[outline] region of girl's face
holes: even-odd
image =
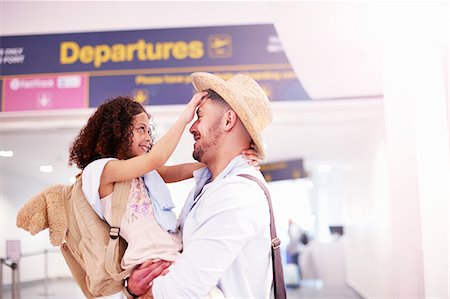
[[[150,150],[153,144],[153,141],[150,134],[149,122],[149,118],[146,112],[142,112],[134,117],[132,127],[133,125],[132,134],[132,141],[128,156],[132,157],[145,154]]]

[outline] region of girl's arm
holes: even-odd
[[[112,160],[107,163],[103,171],[101,178],[101,185],[100,187],[108,185],[111,189],[114,182],[127,180],[141,176],[150,171],[161,168],[166,162],[172,154],[176,147],[186,126],[193,118],[197,107],[200,103],[203,97],[207,95],[207,92],[201,92],[194,95],[191,100],[187,105],[184,111],[175,123],[159,141],[157,144],[153,145],[151,151],[143,155],[124,160]]]
[[[193,177],[193,171],[194,171],[205,166],[205,164],[197,162],[191,163],[186,163],[170,166],[163,166],[157,170],[160,175],[166,183],[178,182],[183,180],[188,179]]]
[[[180,181],[194,177],[192,172],[200,168],[205,167],[205,164],[197,162],[193,163],[186,163],[170,166],[163,166],[157,170],[160,175],[166,183],[171,183]],[[248,164],[253,165],[257,170],[261,169],[259,165],[261,161],[258,157],[258,153],[252,148],[250,148],[242,151],[243,157],[248,160]]]

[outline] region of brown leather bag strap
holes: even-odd
[[[274,219],[271,199],[270,194],[267,188],[260,180],[255,177],[251,175],[245,174],[239,174],[239,176],[249,179],[257,183],[263,190],[266,196],[268,202],[270,215],[270,229],[272,248],[272,255],[273,275],[274,291],[275,299],[286,299],[286,291],[280,251],[280,241],[276,234],[275,220]]]

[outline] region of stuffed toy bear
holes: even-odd
[[[66,211],[63,192],[64,192],[64,185],[54,185],[45,189],[26,202],[17,214],[16,225],[34,235],[43,230],[49,228],[50,241],[53,246],[59,246],[63,243],[68,227]]]
[[[132,268],[124,270],[120,266],[127,244],[122,238],[118,238],[111,234],[111,227],[98,216],[82,192],[82,178],[80,174],[73,185],[55,185],[47,188],[29,200],[18,212],[16,224],[33,235],[49,227],[51,245],[60,246],[63,255],[75,281],[83,292],[86,298],[94,298],[112,295],[121,291],[123,287],[123,279],[131,272]],[[131,180],[114,184],[114,193],[123,195],[120,199],[121,207],[113,210],[113,217],[119,224],[126,208]]]

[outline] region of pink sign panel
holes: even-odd
[[[69,75],[17,77],[4,78],[3,82],[3,94],[4,98],[2,111],[48,110],[57,109],[63,109],[84,108],[88,107],[88,83],[86,74],[78,74],[74,75]]]

